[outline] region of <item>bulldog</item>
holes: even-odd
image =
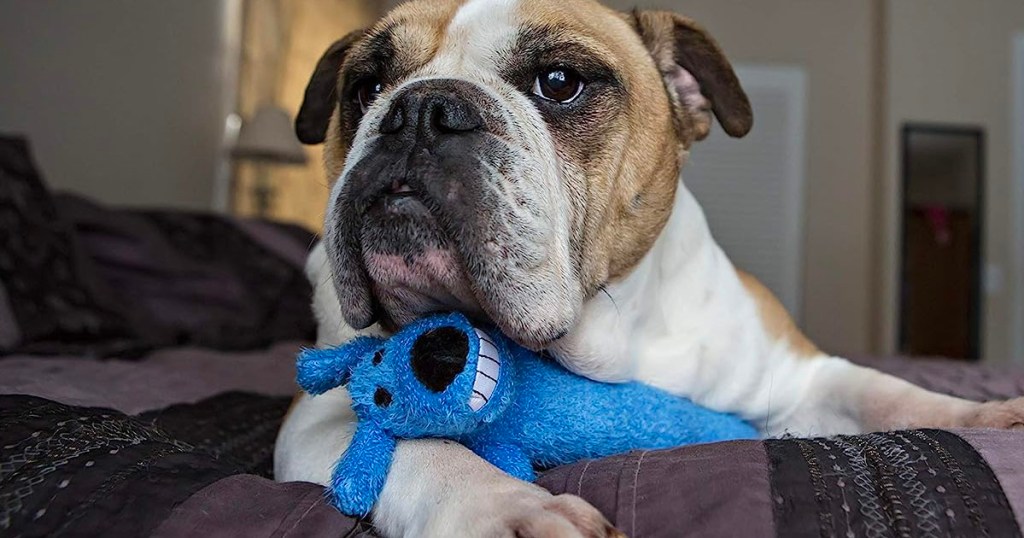
[[[796,327],[779,302],[751,276],[736,269],[714,241],[698,203],[686,189],[680,173],[693,146],[709,134],[714,117],[728,135],[742,137],[753,127],[751,106],[724,53],[704,29],[685,16],[655,11],[616,12],[589,0],[414,0],[397,8],[369,30],[354,32],[331,45],[315,67],[296,121],[297,136],[307,144],[324,144],[326,169],[332,184],[322,243],[311,254],[307,270],[315,286],[314,308],[320,322],[319,345],[337,345],[361,331],[385,334],[431,311],[458,310],[492,323],[527,348],[544,349],[569,370],[600,381],[639,380],[717,410],[736,413],[757,426],[763,435],[823,435],[918,427],[1024,427],[1024,400],[976,403],[934,393],[820,351]],[[554,496],[533,485],[510,478],[455,443],[438,440],[402,441],[373,516],[375,527],[386,536],[608,536],[617,533],[597,511],[576,496]],[[332,467],[351,437],[355,420],[344,388],[317,398],[299,395],[279,434],[275,455],[277,479],[328,483]]]

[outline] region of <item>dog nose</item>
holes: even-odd
[[[411,352],[411,364],[414,375],[421,383],[431,391],[439,393],[444,391],[465,368],[469,349],[469,341],[467,335],[462,331],[454,327],[440,327],[426,332],[419,336],[414,343]]]
[[[404,132],[414,132],[418,137],[431,138],[447,134],[460,134],[476,131],[482,127],[483,119],[477,107],[468,97],[460,81],[441,79],[435,79],[416,83],[407,87],[394,99],[390,108],[380,123],[379,129],[382,134],[396,134]]]

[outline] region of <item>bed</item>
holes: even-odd
[[[325,503],[319,485],[273,482],[272,457],[275,434],[294,394],[293,354],[313,338],[315,327],[308,305],[310,289],[302,273],[303,258],[315,237],[297,227],[179,211],[111,209],[75,196],[50,193],[40,178],[23,140],[0,136],[0,536],[374,536],[370,522],[343,516]],[[538,481],[552,492],[582,495],[629,536],[1020,536],[1024,518],[1024,432],[975,430],[920,430],[822,439],[785,438],[712,444],[653,452],[636,452],[547,470]],[[858,360],[938,391],[978,400],[1024,395],[1024,373],[941,360],[863,358]]]

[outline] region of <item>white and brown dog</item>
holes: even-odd
[[[690,19],[665,12],[619,13],[587,0],[417,0],[401,6],[368,31],[351,34],[329,47],[312,76],[296,126],[304,143],[325,143],[327,173],[333,180],[323,243],[313,251],[308,267],[315,286],[320,345],[337,345],[361,330],[388,331],[431,311],[457,309],[494,322],[508,335],[528,347],[548,349],[567,369],[601,381],[639,380],[712,408],[739,414],[760,427],[764,435],[851,433],[921,426],[1020,427],[1024,422],[1024,400],[980,404],[932,393],[895,378],[822,353],[800,333],[775,298],[753,278],[735,269],[711,236],[700,207],[679,178],[690,147],[708,134],[714,116],[730,136],[744,136],[752,126],[751,107],[725,56],[710,36]],[[455,443],[428,440],[402,442],[373,518],[376,526],[388,536],[602,536],[614,532],[594,509],[575,496],[553,496],[532,485],[513,480]],[[299,397],[280,433],[275,457],[277,478],[325,483],[355,424],[344,388],[317,398]]]

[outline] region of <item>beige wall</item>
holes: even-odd
[[[639,6],[674,10],[700,21],[715,36],[733,61],[743,63],[776,63],[803,67],[808,74],[808,131],[804,263],[803,328],[825,350],[839,354],[867,353],[872,346],[873,274],[872,219],[874,163],[871,157],[876,118],[873,100],[876,2],[838,0],[648,0],[639,2]],[[631,9],[637,2],[621,0],[607,2],[616,8]]]
[[[215,178],[223,155],[221,145],[225,118],[230,112],[230,82],[226,75],[236,60],[230,54],[225,30],[233,3],[228,0],[133,0],[94,0],[87,2],[56,0],[0,1],[0,132],[27,135],[46,180],[55,188],[85,194],[105,203],[207,209],[212,205]]]
[[[1023,268],[1014,266],[1013,249],[1012,177],[1011,70],[1012,39],[1014,34],[1024,31],[1024,2],[1017,0],[889,0],[886,15],[890,30],[887,41],[888,117],[886,129],[885,171],[881,187],[885,221],[879,244],[882,249],[883,294],[879,331],[883,343],[888,350],[894,347],[895,336],[898,248],[897,228],[900,175],[898,159],[900,126],[905,122],[936,122],[971,125],[984,128],[986,137],[986,187],[985,261],[1002,273],[1003,286],[985,297],[983,343],[983,354],[987,361],[1001,361],[1011,358],[1012,287]]]

